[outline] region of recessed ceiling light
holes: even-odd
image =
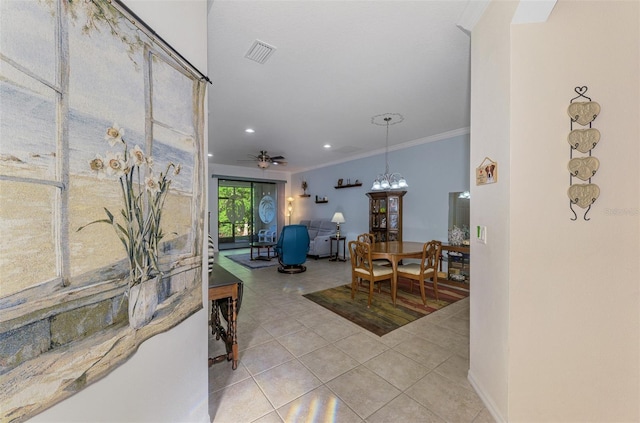
[[[330,149],[332,147],[331,144],[325,144],[323,147],[326,149]]]
[[[208,157],[213,157],[213,154],[212,153],[208,153]]]
[[[255,133],[255,130],[251,128],[248,128],[244,130],[246,131],[244,132],[249,133]]]

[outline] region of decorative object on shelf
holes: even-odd
[[[448,230],[448,240],[449,244],[456,246],[464,245],[463,244],[464,239],[465,241],[465,231],[454,225],[453,228]]]
[[[399,173],[389,173],[388,152],[389,126],[400,123],[405,119],[402,115],[395,113],[387,113],[385,114],[373,116],[371,120],[372,124],[383,126],[386,126],[385,162],[385,174],[379,174],[374,181],[371,190],[376,191],[387,190],[391,189],[395,190],[409,188],[406,179]]]
[[[293,207],[292,204],[294,200],[294,198],[290,196],[287,200],[288,202],[287,213],[289,226],[291,223],[291,219]]]
[[[482,163],[476,169],[476,185],[482,185],[496,183],[498,179],[498,163],[492,160],[488,157],[485,157]]]
[[[588,89],[587,85],[573,88],[578,95],[570,100],[567,112],[570,117],[570,131],[567,140],[570,145],[570,159],[567,167],[570,174],[570,185],[567,192],[570,202],[570,208],[574,216],[570,220],[577,220],[577,215],[573,205],[586,209],[583,216],[585,222],[591,219],[586,217],[592,205],[601,194],[598,185],[591,183],[591,179],[599,169],[600,163],[598,159],[592,156],[592,151],[600,140],[600,132],[592,127],[592,123],[597,117],[601,110],[600,105],[585,95]],[[589,182],[582,184],[573,184],[573,177]],[[574,150],[589,155],[581,157],[573,157]],[[574,129],[574,123],[584,126],[588,125],[588,129]],[[579,99],[585,99],[588,101],[574,101]]]
[[[356,182],[352,184],[349,179],[348,179],[346,184],[339,182],[342,181],[343,181],[343,179],[339,179],[341,180],[338,180],[338,185],[337,185],[333,188],[338,189],[345,188],[358,187],[362,186],[362,183],[358,180],[356,180]]]
[[[129,266],[128,287],[125,293],[129,300],[129,314],[131,328],[138,329],[150,321],[157,306],[157,282],[162,274],[158,264],[159,260],[160,242],[164,236],[161,226],[162,211],[172,181],[168,174],[176,175],[180,174],[181,166],[169,161],[165,171],[157,175],[152,172],[153,158],[146,155],[138,145],[131,149],[123,137],[125,131],[115,124],[107,129],[105,139],[113,147],[122,147],[122,152],[110,153],[105,160],[99,155],[89,162],[90,169],[101,177],[105,175],[115,177],[121,187],[123,203],[121,210],[115,215],[108,209],[104,208],[107,218],[96,220],[80,227],[77,231],[81,231],[88,226],[97,223],[105,223],[112,226],[125,249]],[[137,318],[134,314],[141,308],[147,309],[142,318]],[[149,289],[144,288],[132,289],[144,283]],[[141,293],[149,291],[148,297]]]
[[[392,213],[397,213],[398,211],[398,197],[390,197],[388,202],[389,204],[389,212]]]
[[[343,179],[341,178],[339,179],[338,180],[337,185],[340,186],[344,185],[343,184]]]
[[[328,199],[325,195],[325,197],[319,197],[317,194],[315,198],[315,203],[328,203]]]
[[[308,184],[306,180],[304,178],[301,183],[301,187],[303,190],[303,194],[300,194],[299,197],[310,197],[310,195],[306,193],[308,186]]]
[[[340,238],[340,225],[341,223],[345,223],[346,221],[343,214],[340,212],[335,212],[331,220],[331,222],[336,223],[336,238]]]

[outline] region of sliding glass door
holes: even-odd
[[[277,191],[275,183],[234,180],[219,179],[218,184],[218,241],[220,249],[248,247],[250,242],[258,240],[257,235],[260,230],[264,229],[275,232],[277,231]]]

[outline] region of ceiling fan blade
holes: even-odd
[[[275,162],[276,161],[282,161],[286,160],[285,157],[281,156],[274,156],[270,158],[272,159],[271,160]]]

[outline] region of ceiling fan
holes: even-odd
[[[285,157],[281,156],[269,156],[265,150],[261,150],[257,156],[249,155],[251,158],[251,160],[239,160],[242,161],[252,161],[256,162],[258,166],[262,169],[267,169],[271,164],[281,166],[286,166],[287,164]]]

